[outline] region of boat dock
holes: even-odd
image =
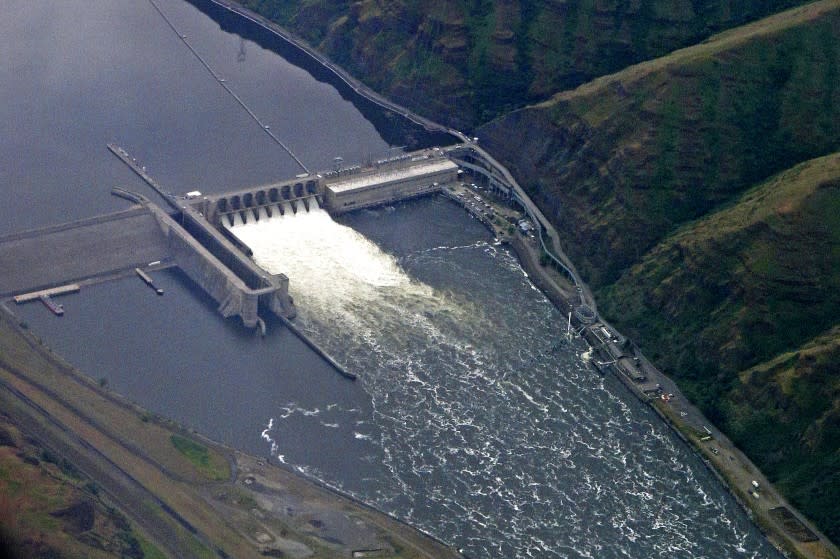
[[[47,298],[48,301],[50,297],[60,295],[71,293],[76,293],[80,291],[80,285],[74,283],[58,287],[35,291],[14,296],[13,299],[15,303],[20,304],[34,300]]]
[[[21,304],[35,300],[40,300],[51,312],[57,316],[64,316],[64,309],[63,305],[56,303],[51,297],[71,293],[76,293],[80,291],[80,285],[74,283],[52,288],[41,290],[31,292],[14,296],[13,300],[17,304]]]
[[[164,295],[164,290],[160,288],[156,287],[151,277],[145,272],[139,268],[135,268],[135,271],[140,278],[153,290],[159,295]]]

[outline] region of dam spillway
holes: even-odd
[[[290,179],[219,194],[211,194],[189,201],[189,205],[217,227],[234,224],[237,217],[242,223],[297,211],[301,204],[306,210],[313,196],[330,214],[335,215],[358,209],[391,203],[432,193],[459,179],[459,167],[441,150],[434,148],[375,161],[368,165],[352,165],[314,174],[305,173]]]
[[[203,198],[192,202],[192,212],[205,218],[235,244],[250,252],[261,248],[262,254],[254,254],[255,263],[268,273],[297,276],[293,281],[305,282],[310,275],[305,269],[312,261],[310,254],[338,254],[326,266],[339,280],[332,281],[330,289],[320,286],[320,292],[328,295],[350,283],[363,286],[383,287],[399,280],[398,266],[388,265],[379,268],[359,266],[362,261],[382,262],[375,256],[377,249],[351,230],[334,222],[332,216],[364,208],[392,203],[433,193],[458,180],[459,168],[438,147],[377,161],[367,166],[351,166],[313,175],[305,173],[287,181]],[[265,240],[285,247],[266,258]],[[305,252],[299,254],[290,248],[300,242]],[[324,301],[306,300],[305,305],[321,305]],[[309,292],[304,286],[291,289],[297,292]],[[332,251],[335,246],[343,247],[337,253]],[[279,255],[283,258],[279,262],[274,257]]]
[[[254,260],[263,268],[272,273],[282,270],[289,276],[293,291],[300,297],[299,306],[313,305],[319,307],[343,301],[345,292],[351,289],[357,298],[366,286],[377,288],[404,286],[408,281],[394,260],[381,252],[379,248],[357,232],[333,220],[329,213],[313,203],[308,211],[293,212],[267,219],[236,224],[230,227],[231,232],[254,251]],[[312,281],[314,277],[317,286],[300,284]],[[334,279],[328,287],[325,283],[330,276]]]
[[[262,289],[257,298],[269,299],[264,304],[277,315],[286,318],[293,317],[297,311],[288,290],[289,280],[286,272],[279,267],[268,268],[257,261],[255,265],[248,257],[253,247],[234,231],[238,226],[257,223],[278,222],[278,218],[288,218],[307,215],[310,219],[331,220],[330,216],[358,209],[380,205],[430,194],[459,179],[459,168],[438,147],[377,161],[365,166],[356,165],[316,174],[303,173],[292,179],[217,195],[202,196],[197,193],[182,203],[182,218],[190,233],[197,236],[200,243],[225,256],[222,262],[241,277],[254,279],[256,283],[250,289]],[[247,325],[257,325],[256,306],[252,301],[254,294],[242,295],[242,289],[238,289],[231,308],[225,312],[241,315]],[[314,237],[304,234],[304,243],[311,244]],[[207,273],[200,271],[195,274],[203,278]],[[222,301],[220,311],[228,304]],[[336,367],[346,376],[344,369]]]
[[[351,211],[431,194],[458,180],[459,168],[438,147],[377,161],[364,167],[357,165],[316,174],[303,173],[292,179],[221,194],[204,196],[196,193],[181,203],[183,224],[190,234],[197,237],[199,243],[221,258],[223,264],[241,278],[253,280],[248,293],[239,287],[231,291],[228,284],[231,275],[224,271],[220,273],[226,278],[224,287],[213,287],[220,295],[212,294],[224,316],[238,314],[249,327],[260,323],[255,300],[262,300],[264,306],[283,318],[293,317],[297,311],[289,292],[289,277],[281,267],[265,265],[258,260],[255,264],[250,258],[254,240],[246,241],[239,234],[238,227],[251,224],[286,221],[296,216],[308,216],[307,221],[333,222],[330,216]],[[191,277],[205,278],[209,275],[202,263]],[[275,233],[281,238],[294,239],[296,233]],[[315,236],[303,235],[304,243],[311,245]],[[136,164],[126,157],[120,158],[131,166]],[[331,357],[318,348],[331,363],[335,363]],[[352,375],[335,365],[344,376]]]

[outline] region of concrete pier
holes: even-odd
[[[211,194],[190,201],[190,207],[201,215],[214,226],[220,229],[225,230],[224,220],[227,220],[227,225],[232,225],[236,215],[244,222],[251,222],[259,219],[263,216],[270,217],[282,215],[283,207],[291,208],[293,204],[298,205],[313,197],[323,199],[323,181],[320,175],[304,175],[268,184],[255,186],[220,194]]]
[[[81,290],[79,284],[74,283],[53,288],[35,291],[15,296],[13,299],[16,304],[21,304],[46,297],[50,297],[72,293],[77,293]]]
[[[43,294],[53,295],[78,289],[78,284],[104,278],[124,276],[153,262],[178,266],[219,304],[219,311],[224,317],[239,316],[247,327],[256,327],[259,322],[258,309],[263,308],[287,317],[294,315],[294,307],[288,294],[288,279],[283,275],[271,275],[260,269],[243,255],[237,256],[234,248],[214,228],[205,243],[219,242],[217,257],[167,213],[146,200],[143,205],[128,210],[49,228],[0,237],[0,296],[14,296],[17,302],[38,298]],[[197,217],[188,212],[184,217],[185,224],[201,223]],[[195,231],[204,231],[196,224]],[[229,261],[233,270],[222,259]]]
[[[357,375],[348,371],[342,366],[324,350],[317,344],[301,331],[289,320],[281,316],[280,319],[287,328],[335,369],[341,375],[350,380],[357,380]]]
[[[113,143],[108,143],[107,148],[122,161],[154,190],[176,211],[180,209],[172,194],[165,191],[146,171],[125,149]]]
[[[145,272],[139,268],[135,268],[135,271],[145,284],[155,291],[157,295],[164,295],[164,290],[157,287],[151,277]]]

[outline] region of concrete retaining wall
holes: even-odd
[[[226,317],[239,315],[246,326],[253,327],[257,325],[258,297],[248,293],[250,290],[245,283],[228,269],[222,263],[165,213],[158,208],[151,208],[168,240],[171,254],[178,267],[191,279],[195,282],[219,304],[219,312]]]
[[[255,287],[248,286],[243,280],[174,220],[159,208],[150,204],[149,208],[168,240],[170,252],[176,264],[195,282],[219,304],[218,310],[224,317],[239,316],[246,327],[256,327],[260,322],[258,311],[261,305],[278,315],[294,316],[294,308],[288,295],[288,279],[282,275],[265,275],[259,278],[251,271],[253,281],[261,284]]]

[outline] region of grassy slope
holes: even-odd
[[[840,450],[840,377],[837,373],[837,364],[840,359],[840,327],[835,326],[801,346],[798,350],[783,353],[740,374],[738,380],[725,396],[720,405],[725,424],[739,446],[757,459],[763,470],[797,507],[818,519],[826,534],[836,542],[840,539]]]
[[[804,343],[840,321],[840,154],[833,154],[795,166],[752,189],[725,208],[684,226],[656,246],[603,292],[604,311],[626,325],[629,334],[642,343],[662,343],[665,348],[652,356],[669,370],[686,378],[697,378],[705,382],[711,372],[729,377],[731,372],[742,370]]]
[[[722,0],[714,3],[703,0],[627,2],[604,0],[392,0],[332,1],[240,0],[245,5],[291,29],[385,95],[428,116],[461,127],[471,127],[515,107],[615,71],[633,63],[663,55],[673,49],[699,41],[714,32],[730,28],[804,1]]]
[[[840,352],[840,154],[834,154],[796,166],[746,193],[737,203],[680,229],[652,250],[604,293],[604,311],[615,318],[679,383],[788,496],[836,541],[840,538],[836,504],[840,497],[840,380],[836,365]]]
[[[102,498],[95,483],[86,479],[65,459],[24,436],[4,416],[0,417],[0,552],[22,557],[85,557],[94,558],[127,557],[139,558],[144,556],[142,549],[147,549],[150,555],[158,551],[137,533],[123,515]]]
[[[594,287],[608,285],[666,235],[685,222],[700,217],[767,177],[802,161],[840,150],[840,4],[836,1],[818,3],[659,59],[606,77],[537,106],[519,110],[481,128],[478,136],[507,163],[552,220],[559,225],[569,253]],[[523,142],[509,142],[511,136],[523,138]]]

